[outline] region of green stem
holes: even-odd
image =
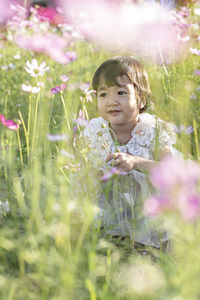
[[[6,94],[5,103],[5,117],[7,120],[7,103],[8,97],[8,93]]]
[[[19,116],[22,123],[23,128],[24,130],[25,136],[27,147],[27,161],[29,158],[29,152],[30,154],[29,147],[29,135],[28,137],[26,126],[24,121],[20,110],[18,110]]]
[[[161,60],[163,68],[167,76],[168,76],[168,72],[166,66],[165,66],[163,57],[161,49],[160,44],[158,44],[158,47]]]
[[[30,128],[31,114],[31,95],[29,99],[28,113],[28,117],[27,132],[29,138],[30,132]]]
[[[51,118],[53,109],[54,99],[53,97],[53,101],[52,99],[50,110],[49,117],[48,127],[50,127]]]
[[[32,154],[34,150],[35,140],[35,135],[36,131],[37,119],[38,111],[39,97],[39,93],[37,96],[35,108],[35,112],[34,123],[33,131],[32,144]]]
[[[20,157],[21,164],[23,167],[24,162],[23,164],[23,159],[22,150],[20,137],[19,132],[19,128],[17,131],[17,137],[19,149]]]
[[[111,127],[110,125],[109,128],[109,129],[113,135],[114,139],[115,152],[116,150],[117,152],[117,147],[119,144],[117,138],[117,137],[114,131]]]
[[[60,92],[61,101],[62,101],[65,113],[66,120],[67,124],[69,130],[71,131],[71,128],[68,117],[68,114],[65,102],[62,94]]]
[[[7,170],[6,161],[5,152],[6,154],[5,147],[5,143],[4,134],[2,134],[2,151],[4,164],[5,180],[6,179],[8,178]]]
[[[89,121],[89,118],[86,107],[83,103],[83,111],[85,114],[87,120]]]
[[[197,123],[195,119],[193,119],[194,136],[195,145],[196,149],[197,158],[199,161],[200,156],[199,147],[198,136]]]

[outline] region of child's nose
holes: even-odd
[[[108,104],[111,105],[113,105],[118,104],[118,103],[116,95],[111,95],[109,98]]]

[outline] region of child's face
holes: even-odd
[[[135,95],[134,86],[126,75],[124,75],[117,78],[118,85],[108,87],[103,80],[101,80],[97,91],[98,111],[101,117],[105,120],[109,122],[111,126],[127,125],[129,124],[135,126],[138,120],[139,112],[139,108],[136,99]]]

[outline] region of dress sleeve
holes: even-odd
[[[172,152],[173,147],[176,143],[176,134],[173,125],[159,118],[155,117],[154,118],[154,122],[152,122],[152,126],[153,125],[151,128],[152,132],[152,138],[149,145],[152,152],[155,153],[156,153],[161,150],[162,151]]]
[[[157,122],[155,132],[155,140],[158,141],[159,145],[159,148],[162,150],[170,150],[172,146],[176,144],[176,133],[175,133],[173,125],[160,119],[157,119]]]

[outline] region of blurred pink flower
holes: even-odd
[[[5,115],[0,115],[0,120],[3,126],[4,126],[12,130],[17,130],[19,127],[18,123],[17,125],[13,120],[6,120],[4,116]]]
[[[57,10],[52,7],[44,7],[40,6],[34,9],[35,10],[34,13],[39,20],[42,21],[49,22],[56,25],[60,24],[65,23],[65,21],[64,16],[57,12]]]
[[[90,82],[85,82],[87,83],[78,83],[74,84],[74,88],[78,88],[79,89],[83,92],[87,92],[85,91],[89,90],[90,84]]]
[[[60,80],[64,81],[62,82],[66,82],[70,79],[69,78],[67,75],[63,74],[60,78]]]
[[[80,118],[79,117],[76,121],[76,122],[79,126],[84,127],[88,126],[89,122],[88,120]]]
[[[104,45],[114,50],[124,49],[132,52],[137,52],[143,56],[154,57],[160,56],[160,54],[165,61],[165,56],[169,59],[169,55],[173,59],[172,53],[179,54],[179,42],[177,38],[177,32],[174,26],[168,9],[156,3],[149,3],[137,4],[133,2],[101,0],[75,0],[73,1],[69,0],[63,1],[61,0],[60,3],[67,18],[71,20],[72,23],[77,24],[88,39],[100,42]]]
[[[198,192],[198,185],[200,178],[200,166],[194,162],[186,161],[176,158],[171,157],[167,157],[150,171],[150,176],[152,183],[157,190],[157,194],[150,198],[146,200],[144,208],[146,214],[158,214],[164,211],[169,210],[167,211],[174,210],[179,211],[183,219],[191,221],[195,220],[200,214],[200,196]]]
[[[66,84],[62,84],[59,86],[57,86],[51,89],[51,91],[54,95],[55,94],[59,93],[66,88]]]
[[[65,54],[66,58],[70,61],[69,62],[75,61],[77,58],[77,56],[75,52],[73,51],[71,52],[67,51],[69,52],[65,52]]]
[[[79,111],[79,115],[77,119],[74,120],[74,124],[75,123],[80,126],[83,127],[84,127],[88,126],[89,122],[85,117],[85,112],[84,114],[83,110],[80,109]]]
[[[26,12],[26,10],[20,4],[24,5],[23,4],[24,0],[1,0],[0,3],[0,24],[3,24],[15,14],[17,9],[21,11],[23,11],[22,10]]]
[[[73,132],[76,133],[78,129],[78,126],[76,124],[73,129]]]
[[[53,142],[58,141],[65,141],[69,138],[68,137],[65,133],[63,134],[46,134],[46,136],[48,139],[49,140]]]
[[[186,126],[182,124],[179,126],[174,125],[174,129],[176,133],[181,134],[179,133],[184,133],[189,135],[190,134],[194,131],[194,129],[191,125],[187,127],[184,127]]]
[[[195,55],[200,55],[200,50],[199,50],[195,48],[190,48],[190,52]]]
[[[45,35],[41,34],[37,33],[39,34],[27,35],[18,35],[14,38],[18,46],[25,49],[30,50],[37,53],[43,53],[48,55],[54,60],[62,64],[66,64],[69,63],[69,59],[65,54],[63,51],[67,44],[65,39],[57,35],[50,33],[46,33]]]
[[[161,213],[161,212],[164,208],[168,208],[172,207],[171,202],[170,204],[170,199],[164,196],[153,196],[155,197],[150,197],[145,203],[144,208],[145,214],[153,215],[157,215],[157,214]]]
[[[115,167],[112,168],[106,172],[104,174],[101,178],[101,181],[106,181],[111,177],[115,175],[120,175],[124,176],[127,175],[127,172],[121,170]]]
[[[196,70],[195,69],[194,74],[200,76],[200,70]]]
[[[182,160],[177,158],[173,158],[169,156],[170,157],[167,157],[152,169],[150,174],[151,176],[151,180],[154,186],[159,189],[164,190],[169,190],[169,189],[174,187],[175,186],[184,186],[189,187],[189,186],[193,187],[197,182],[198,179],[200,175],[200,166],[192,162],[186,162]]]

